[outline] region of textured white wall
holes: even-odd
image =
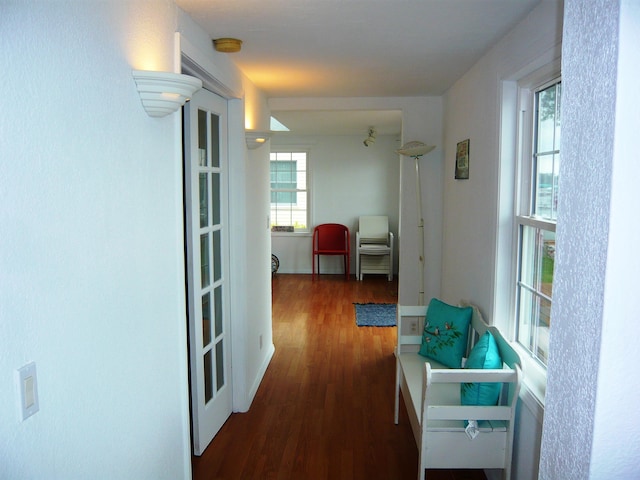
[[[637,438],[637,425],[634,421],[638,411],[636,399],[640,396],[640,375],[635,367],[640,366],[640,351],[635,340],[640,337],[640,324],[637,320],[640,310],[637,300],[640,290],[637,283],[631,280],[630,272],[640,272],[640,256],[632,254],[640,243],[640,224],[635,221],[640,210],[640,198],[638,194],[637,175],[628,173],[637,170],[637,135],[640,130],[640,98],[638,94],[638,80],[640,72],[640,3],[634,0],[623,0],[620,4],[616,99],[615,132],[609,225],[609,233],[600,354],[590,475],[591,479],[633,478],[638,476],[638,462],[640,458],[640,443]]]
[[[172,2],[3,2],[0,31],[3,98],[0,119],[0,364],[0,478],[70,478],[173,479],[190,477],[189,453],[180,149],[175,140],[180,135],[179,116],[153,120],[144,112],[131,73],[131,68],[173,69],[173,46],[176,16]],[[31,360],[37,363],[40,412],[23,422],[17,419],[14,371]]]
[[[637,132],[640,127],[638,94],[640,10],[636,1],[608,2],[567,0],[563,52],[563,128],[561,177],[553,317],[562,320],[555,323],[550,346],[550,361],[540,469],[541,479],[624,479],[637,478],[640,449],[636,433],[637,399],[639,391],[637,366],[640,362],[638,310],[638,288],[632,274],[640,270],[640,261],[633,252],[640,241],[640,228],[635,220],[640,204],[637,193],[637,176],[632,174],[636,169]]]

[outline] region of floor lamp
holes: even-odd
[[[416,190],[417,213],[419,236],[419,262],[420,266],[419,285],[419,305],[424,305],[424,276],[425,264],[424,241],[424,220],[422,214],[421,181],[420,179],[419,160],[420,157],[432,151],[436,147],[431,145],[427,145],[422,142],[416,141],[412,141],[403,145],[400,149],[396,150],[396,153],[413,158],[415,162]]]

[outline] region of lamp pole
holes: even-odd
[[[424,305],[425,287],[425,281],[424,277],[425,269],[424,222],[422,211],[421,178],[420,177],[419,158],[433,150],[436,146],[427,145],[422,142],[413,141],[407,143],[400,148],[396,153],[414,158],[415,164],[416,190],[417,213],[419,241],[419,263],[420,267],[419,274],[419,288],[418,297],[419,305]]]
[[[425,283],[424,279],[425,265],[424,228],[424,221],[422,213],[422,206],[421,183],[420,177],[419,158],[423,155],[417,155],[413,156],[415,161],[416,187],[417,212],[419,240],[419,261],[420,267],[418,301],[420,305],[424,305],[424,297]]]

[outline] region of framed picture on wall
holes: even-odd
[[[455,175],[455,179],[469,179],[469,154],[470,140],[468,139],[461,142],[457,143],[456,156]]]

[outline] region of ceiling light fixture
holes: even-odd
[[[235,53],[240,51],[243,42],[241,40],[233,38],[220,38],[213,40],[214,48],[216,51],[224,53]]]
[[[369,127],[368,134],[368,138],[367,138],[363,141],[363,145],[367,147],[376,142],[375,141],[377,133],[375,129],[375,127]]]
[[[132,73],[144,108],[150,117],[163,117],[178,110],[186,101],[190,100],[191,96],[202,87],[202,82],[200,79],[187,75],[177,73],[134,70]]]
[[[419,243],[419,259],[420,267],[419,290],[418,294],[419,300],[419,305],[424,305],[424,275],[425,263],[424,240],[424,220],[422,214],[421,181],[420,182],[419,158],[435,149],[435,146],[426,144],[418,141],[412,141],[403,145],[400,149],[396,150],[396,153],[414,158],[416,174],[416,194],[417,210],[418,228],[420,236]]]

